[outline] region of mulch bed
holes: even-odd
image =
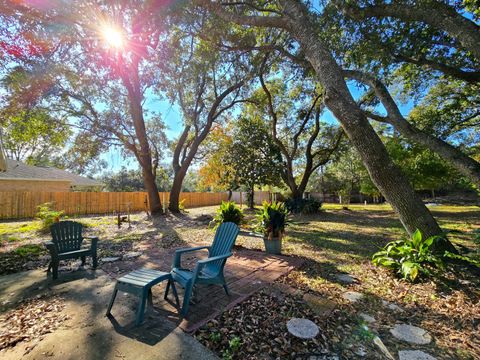
[[[356,352],[360,351],[358,345],[362,340],[363,335],[360,330],[360,324],[339,309],[334,310],[326,317],[317,315],[302,299],[302,295],[288,294],[267,289],[260,291],[232,309],[224,313],[216,319],[210,321],[194,334],[197,340],[224,359],[339,359],[359,358]],[[286,322],[294,317],[310,319],[320,327],[320,333],[313,340],[303,340],[295,337],[287,331]],[[366,345],[362,345],[361,350],[369,353],[371,359],[382,359],[375,355],[376,349],[370,346],[366,340]],[[348,336],[351,341],[344,341]]]

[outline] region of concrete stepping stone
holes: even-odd
[[[114,262],[120,260],[120,257],[103,257],[105,258],[101,258],[100,261],[104,263]]]
[[[372,316],[365,313],[360,313],[359,315],[364,321],[368,323],[372,323],[376,321],[376,319]]]
[[[406,324],[397,324],[394,328],[390,329],[392,335],[399,340],[414,344],[422,345],[430,343],[432,339],[430,334],[425,330],[421,328],[414,326]]]
[[[363,299],[364,295],[361,293],[353,291],[349,291],[347,292],[346,292],[341,296],[345,299],[353,303]]]
[[[311,339],[317,336],[319,332],[318,326],[313,322],[311,320],[298,318],[291,318],[287,323],[287,328],[290,334],[296,337],[303,339]]]
[[[437,360],[436,358],[422,351],[418,350],[403,350],[398,352],[399,360]]]

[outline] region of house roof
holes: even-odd
[[[0,172],[0,179],[19,180],[37,180],[70,181],[72,186],[100,186],[103,184],[96,180],[51,167],[31,166],[19,161],[8,159],[6,159],[7,165],[7,170],[4,172]]]

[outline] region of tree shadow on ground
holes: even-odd
[[[395,216],[393,211],[374,211],[370,210],[366,211],[344,210],[329,210],[325,211],[321,211],[320,213],[311,215],[300,215],[294,216],[294,219],[300,221],[316,221],[325,222],[344,223],[357,226],[372,226],[389,229],[394,228],[402,229],[403,228],[400,222]]]
[[[373,254],[391,240],[382,235],[364,234],[359,234],[358,232],[341,230],[337,231],[331,231],[327,232],[314,230],[308,230],[304,231],[297,229],[288,231],[288,240],[287,244],[301,244],[308,247],[311,251],[326,250],[352,255],[356,257],[361,257],[369,260]]]

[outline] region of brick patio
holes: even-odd
[[[190,307],[189,313],[185,319],[180,319],[171,294],[171,301],[163,301],[164,283],[153,288],[154,308],[168,320],[180,326],[184,331],[191,333],[211,319],[239,303],[257,291],[271,284],[280,277],[286,274],[303,263],[301,258],[285,256],[268,255],[261,251],[251,250],[237,247],[234,251],[234,255],[228,260],[224,270],[231,296],[226,295],[222,287],[217,285],[207,285],[199,286],[195,294],[194,302]],[[113,277],[117,278],[134,269],[141,267],[149,267],[165,271],[169,271],[174,250],[170,249],[145,249],[145,254],[133,261],[123,261],[103,265],[102,268]],[[205,253],[198,256],[186,256],[182,264],[187,267],[193,267],[197,259],[205,257]],[[179,289],[180,302],[183,300],[183,290]],[[132,320],[135,315],[132,310]]]

